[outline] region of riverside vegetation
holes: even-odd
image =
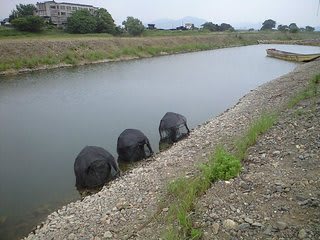
[[[257,44],[258,40],[279,40],[283,41],[294,40],[303,40],[319,38],[320,33],[313,32],[289,33],[261,31],[262,32],[232,32],[212,33],[204,31],[146,31],[143,37],[113,37],[108,34],[73,35],[65,33],[50,32],[44,33],[28,33],[25,35],[14,34],[10,35],[10,31],[1,29],[0,32],[0,55],[2,56],[0,60],[0,74],[6,74],[51,68],[79,65],[109,61],[115,61],[157,56],[163,55],[215,49],[220,48],[249,45]],[[318,41],[315,45],[319,45]]]

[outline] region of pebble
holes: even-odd
[[[251,225],[254,227],[258,227],[263,228],[264,225],[258,222],[255,222]]]
[[[76,239],[76,235],[74,233],[71,233],[70,235],[69,233],[68,240],[75,240]]]
[[[228,220],[224,220],[223,223],[224,228],[228,230],[236,230],[238,228],[238,224],[234,221],[230,219],[226,219]]]
[[[238,228],[240,229],[238,230],[243,230],[249,228],[250,226],[250,224],[248,223],[244,223],[240,224]]]
[[[301,229],[299,232],[298,237],[300,239],[305,239],[307,237],[307,233],[305,229]]]
[[[282,221],[278,221],[277,223],[276,221],[276,225],[277,229],[282,230],[286,229],[287,228],[287,224],[286,223]]]
[[[268,225],[264,232],[265,235],[267,235],[271,236],[272,235],[272,231],[273,229],[271,225]]]
[[[214,235],[218,234],[220,226],[218,223],[214,223],[213,225],[212,223],[212,231]]]
[[[108,231],[104,233],[103,237],[109,239],[110,239],[114,236],[113,235],[110,231]]]
[[[253,222],[253,219],[247,217],[243,220],[246,222],[250,224],[253,224],[254,220]]]

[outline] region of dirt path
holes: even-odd
[[[253,119],[260,115],[263,111],[278,109],[295,93],[305,87],[311,77],[320,72],[320,62],[318,61],[299,66],[295,71],[282,77],[263,85],[242,98],[236,106],[192,131],[190,137],[178,143],[168,150],[158,154],[148,162],[144,162],[124,176],[111,183],[98,193],[87,197],[82,201],[72,203],[49,215],[47,219],[35,232],[30,234],[26,239],[126,239],[134,233],[133,239],[159,239],[163,231],[163,225],[157,221],[153,221],[152,216],[159,211],[159,203],[165,195],[167,182],[180,176],[190,176],[196,173],[196,165],[207,160],[208,156],[217,144],[231,139],[243,133]],[[289,150],[283,151],[271,148],[271,150],[262,152],[258,149],[256,153],[265,156],[264,164],[260,165],[262,161],[257,161],[257,165],[252,165],[257,157],[252,153],[247,166],[241,178],[235,180],[231,183],[221,182],[214,184],[212,189],[199,201],[198,220],[198,224],[205,228],[207,238],[211,239],[212,226],[219,226],[217,238],[232,235],[227,231],[223,231],[221,224],[224,220],[232,220],[239,228],[240,220],[233,219],[230,210],[223,211],[224,207],[235,211],[239,219],[246,213],[242,212],[251,206],[249,199],[245,202],[247,207],[240,208],[240,214],[237,207],[231,208],[230,202],[221,202],[220,199],[223,195],[225,186],[229,186],[236,193],[244,191],[235,184],[239,181],[248,192],[258,194],[255,189],[265,183],[255,183],[256,179],[262,177],[255,171],[254,166],[275,168],[278,173],[279,166],[267,161],[272,156],[284,158]],[[269,191],[276,189],[283,192],[271,192],[270,198],[286,193],[287,189],[294,195],[293,185],[279,176],[278,180],[283,182],[270,181]],[[266,216],[259,212],[260,219],[253,214],[247,217],[264,226],[251,225],[245,229],[258,228],[263,229],[271,224],[271,237],[274,231],[270,215],[266,215],[270,220],[260,221]],[[307,191],[301,195],[308,199],[298,198],[306,208],[317,203],[316,192],[311,197]],[[209,221],[205,218],[218,208],[222,215]],[[286,220],[279,219],[286,225],[279,228],[290,229],[291,223]],[[167,207],[160,208],[161,215],[166,215]],[[215,187],[221,187],[221,194],[217,194]],[[286,208],[290,210],[291,205],[284,205],[281,211]],[[264,140],[270,144],[278,139]],[[305,233],[309,235],[309,228],[304,227]],[[288,156],[295,156],[296,152],[292,151]],[[273,176],[272,172],[267,169],[268,175]],[[260,205],[257,202],[253,211]],[[220,202],[217,208],[213,204]],[[238,235],[238,228],[233,232]],[[275,142],[276,148],[281,145]],[[231,196],[226,192],[226,198]],[[304,178],[309,181],[315,179]],[[292,171],[288,169],[287,175]],[[238,196],[233,194],[235,200]],[[280,171],[282,175],[286,171]],[[242,203],[240,197],[238,202]]]

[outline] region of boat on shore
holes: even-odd
[[[271,49],[267,49],[266,51],[268,56],[284,60],[291,61],[304,62],[308,62],[316,59],[320,57],[320,53],[310,54],[302,54],[289,52],[278,50],[273,48]]]

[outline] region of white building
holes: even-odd
[[[99,8],[97,8],[91,5],[78,4],[63,2],[59,3],[54,1],[48,1],[44,2],[39,2],[35,5],[37,6],[36,15],[43,17],[52,21],[52,23],[58,26],[62,26],[66,24],[67,23],[67,19],[74,11],[84,9],[91,11],[89,12],[93,12]]]

